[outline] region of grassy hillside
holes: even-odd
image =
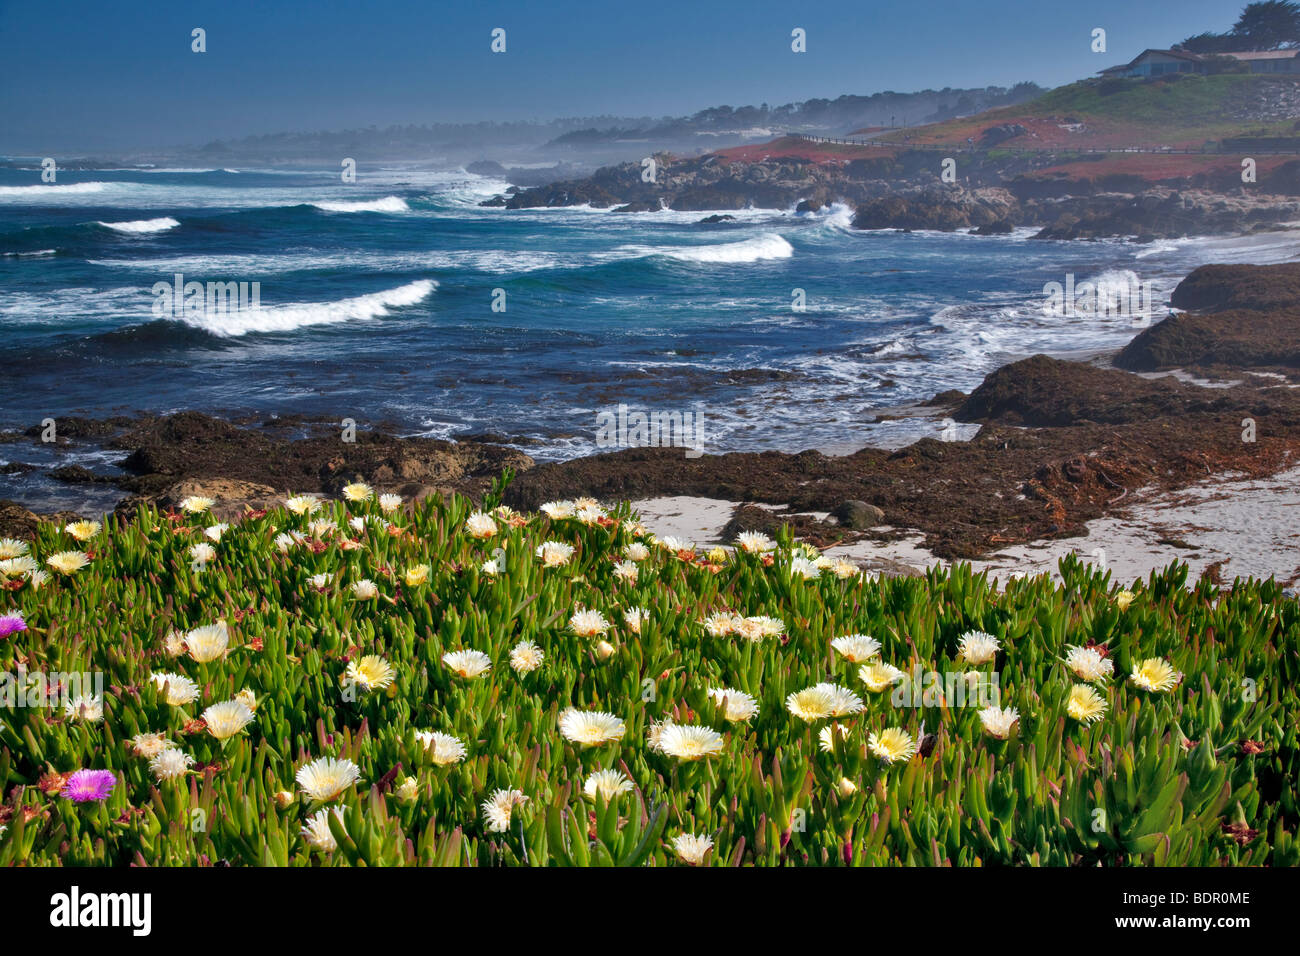
[[[988,129],[1018,124],[1027,128],[1024,134],[1004,141],[1001,145],[1028,147],[1197,147],[1224,137],[1251,134],[1285,135],[1294,132],[1294,119],[1278,117],[1288,111],[1281,104],[1295,89],[1294,81],[1272,77],[1232,74],[1213,76],[1178,75],[1153,81],[1089,79],[1055,89],[1027,103],[978,114],[970,117],[890,133],[881,138],[897,142],[963,144],[971,137],[978,144]]]

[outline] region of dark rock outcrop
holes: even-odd
[[[854,530],[868,530],[881,524],[884,520],[884,513],[882,509],[861,500],[850,500],[844,502],[829,513],[838,521],[841,526]]]
[[[1184,384],[1171,377],[1147,379],[1125,372],[1038,355],[1005,366],[988,375],[953,415],[959,421],[1042,427],[1065,427],[1082,423],[1123,424],[1198,413],[1259,408],[1257,395],[1239,396],[1232,390],[1199,388]]]
[[[1032,215],[1048,224],[1034,236],[1040,239],[1067,239],[1119,237],[1174,238],[1207,233],[1242,233],[1283,223],[1300,217],[1300,202],[1247,196],[1231,196],[1199,190],[1155,188],[1137,194],[1113,193],[1043,202],[1030,207]]]
[[[1171,304],[1178,309],[1201,311],[1236,309],[1262,310],[1300,308],[1300,262],[1266,265],[1209,265],[1198,267],[1180,282],[1171,295]]]
[[[360,478],[384,489],[405,485],[469,491],[494,479],[505,466],[521,471],[532,466],[532,459],[514,449],[493,444],[397,437],[379,432],[357,430],[354,441],[344,441],[338,428],[316,429],[306,438],[284,439],[262,430],[245,428],[195,412],[184,412],[157,419],[145,419],[111,441],[110,446],[130,451],[120,466],[131,474],[115,482],[125,490],[149,497],[160,496],[183,480],[220,478],[227,481],[252,482],[286,491],[336,493],[343,485]]]
[[[962,186],[934,184],[902,191],[859,205],[852,224],[855,229],[903,228],[951,231],[961,228],[987,226],[1019,216],[1019,204],[1008,191],[997,188],[968,189]]]
[[[1270,312],[1236,311],[1207,314],[1184,314],[1172,316],[1139,334],[1114,359],[1115,366],[1134,371],[1151,371],[1173,368],[1300,368],[1300,306],[1287,311]]]
[[[1028,131],[1026,127],[1020,124],[1005,124],[987,128],[980,137],[979,146],[986,149],[1026,134]]]

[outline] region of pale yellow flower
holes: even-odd
[[[442,658],[444,664],[461,677],[470,679],[479,677],[491,668],[491,658],[485,653],[475,650],[462,650],[454,652],[446,652]]]
[[[761,532],[742,532],[737,537],[736,544],[745,552],[751,554],[760,554],[772,551],[776,548],[776,542]]]
[[[184,776],[194,761],[193,757],[176,748],[168,748],[159,752],[152,757],[149,765],[159,783]]]
[[[25,542],[21,540],[12,538],[0,538],[0,561],[16,558],[27,554],[30,546]]]
[[[98,695],[81,695],[65,701],[64,710],[66,717],[93,722],[102,721],[104,716],[103,699]]]
[[[192,561],[199,566],[203,566],[216,559],[216,552],[212,545],[205,542],[200,542],[190,546],[189,553]]]
[[[46,558],[46,564],[59,574],[70,575],[83,568],[89,564],[90,559],[83,551],[60,551]]]
[[[1108,707],[1107,701],[1096,692],[1089,684],[1077,684],[1072,687],[1067,703],[1067,712],[1070,717],[1085,723],[1091,723],[1102,719]]]
[[[1066,664],[1078,678],[1088,682],[1098,682],[1109,678],[1113,673],[1113,663],[1109,658],[1104,656],[1094,647],[1071,646],[1067,646]]]
[[[322,503],[316,495],[298,495],[285,500],[285,507],[293,513],[300,516],[312,514],[322,507]]]
[[[594,772],[587,777],[583,789],[585,796],[594,801],[599,794],[607,802],[611,801],[620,794],[631,791],[634,787],[632,782],[622,771],[611,769],[607,769]]]
[[[713,687],[708,690],[709,695],[718,706],[725,704],[724,715],[725,719],[732,722],[743,722],[748,720],[758,713],[759,707],[755,698],[748,694],[732,688],[720,687]]]
[[[625,725],[623,720],[610,713],[601,711],[583,711],[570,707],[559,716],[559,730],[566,739],[583,746],[595,746],[619,739],[625,734]]]
[[[346,678],[366,692],[387,687],[393,682],[396,673],[394,668],[379,655],[364,655],[360,659],[349,661],[346,670]]]
[[[860,668],[858,672],[859,679],[863,682],[872,693],[880,693],[906,676],[903,671],[887,663],[876,662]]]
[[[440,732],[428,731],[417,731],[416,737],[427,752],[432,762],[439,766],[445,766],[463,761],[467,753],[464,743],[454,736]]]
[[[841,724],[828,724],[819,731],[819,746],[822,751],[828,753],[834,752],[834,738],[838,737],[841,741],[847,741],[849,732],[848,728]]]
[[[201,715],[206,724],[208,731],[219,740],[226,740],[243,730],[245,726],[254,719],[253,711],[241,700],[229,700],[209,706]]]
[[[1134,665],[1129,681],[1141,689],[1153,692],[1166,692],[1173,689],[1181,682],[1183,675],[1175,670],[1169,662],[1162,658],[1148,658]]]
[[[789,695],[786,701],[787,709],[795,716],[807,722],[811,722],[831,716],[835,698],[825,685],[820,684]]]
[[[880,642],[870,636],[859,634],[852,634],[831,640],[831,647],[847,661],[855,663],[862,663],[878,655],[881,649]]]
[[[364,502],[373,497],[374,492],[371,486],[364,482],[359,481],[343,486],[342,493],[345,499],[350,502],[357,503]]]
[[[154,733],[144,733],[136,734],[132,739],[132,749],[135,755],[147,758],[151,758],[166,749],[173,746],[164,733],[156,732]]]
[[[682,761],[692,761],[719,754],[724,744],[724,737],[711,728],[692,725],[672,724],[663,725],[658,733],[657,750]]]
[[[547,541],[538,546],[535,553],[542,561],[544,566],[550,568],[562,566],[568,563],[574,552],[574,548],[566,543],[551,541]]]
[[[986,663],[994,659],[1000,647],[998,639],[991,635],[981,631],[969,631],[962,635],[959,642],[958,653],[958,660],[976,666]]]
[[[572,614],[569,623],[569,629],[580,637],[593,637],[603,635],[611,626],[608,620],[599,611],[587,609],[579,609]]]
[[[521,791],[514,789],[498,789],[482,805],[483,815],[489,832],[500,833],[506,832],[509,828],[514,808],[524,803],[529,799]]]
[[[492,517],[481,511],[475,511],[466,519],[466,530],[471,537],[478,539],[490,538],[497,533],[498,527]]]
[[[64,530],[75,539],[80,542],[85,542],[96,536],[103,529],[99,521],[81,520],[66,525]]]
[[[713,846],[713,841],[710,837],[691,834],[681,834],[673,838],[672,844],[674,851],[681,860],[693,866],[700,865]]]
[[[337,849],[337,842],[329,826],[329,818],[331,813],[342,828],[345,820],[341,808],[335,807],[321,809],[307,819],[306,823],[301,829],[301,834],[310,847],[329,853]]]
[[[879,734],[871,733],[868,739],[868,750],[885,764],[910,760],[916,751],[916,746],[911,736],[900,728],[889,728]]]
[[[623,610],[623,619],[625,624],[632,633],[637,634],[641,634],[642,624],[649,619],[649,613],[647,609],[640,607],[634,607]]]
[[[522,640],[511,649],[510,661],[511,667],[520,675],[529,673],[537,669],[541,664],[544,658],[543,651],[533,642],[526,640]]]
[[[1014,707],[1005,709],[990,705],[979,711],[979,716],[984,729],[991,735],[999,739],[1008,739],[1013,727],[1019,720],[1019,713]]]
[[[167,703],[172,706],[183,706],[197,700],[199,695],[199,689],[196,683],[183,675],[172,673],[156,673],[151,675],[152,682],[161,690]]]
[[[360,779],[360,771],[356,764],[345,758],[322,757],[303,766],[296,774],[296,779],[302,791],[313,801],[324,802],[335,800]]]
[[[214,625],[204,626],[188,631],[184,639],[192,660],[202,663],[219,659],[227,652],[229,637],[226,622],[219,621]]]

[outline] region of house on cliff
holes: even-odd
[[[1098,71],[1104,77],[1122,77],[1151,78],[1173,73],[1207,74],[1216,57],[1236,60],[1246,65],[1250,73],[1263,74],[1300,74],[1300,50],[1245,51],[1205,55],[1174,49],[1147,49],[1128,63]]]

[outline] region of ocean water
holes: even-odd
[[[874,417],[952,388],[969,390],[998,365],[1037,352],[1067,354],[1120,347],[1138,331],[1130,316],[1045,316],[1043,287],[1050,282],[1152,283],[1157,321],[1178,278],[1205,261],[1278,261],[1300,253],[1300,241],[1286,234],[1152,243],[1035,241],[1026,229],[1006,237],[851,230],[846,207],[797,216],[793,211],[746,210],[722,225],[699,224],[707,212],[629,214],[585,208],[510,211],[476,205],[510,185],[453,170],[406,166],[361,167],[356,184],[342,184],[337,169],[176,169],[59,171],[57,184],[42,185],[37,165],[0,170],[0,331],[4,360],[0,428],[27,427],[49,417],[190,409],[222,414],[304,414],[388,425],[403,434],[448,437],[488,431],[531,439],[525,450],[539,459],[565,458],[597,450],[598,414],[621,405],[652,412],[700,411],[707,451],[896,446],[937,431],[941,423],[914,417],[871,424]],[[180,273],[185,281],[257,283],[257,308],[156,314],[174,301],[151,291]],[[26,445],[0,445],[0,459],[35,460]],[[805,308],[791,307],[801,288]]]

